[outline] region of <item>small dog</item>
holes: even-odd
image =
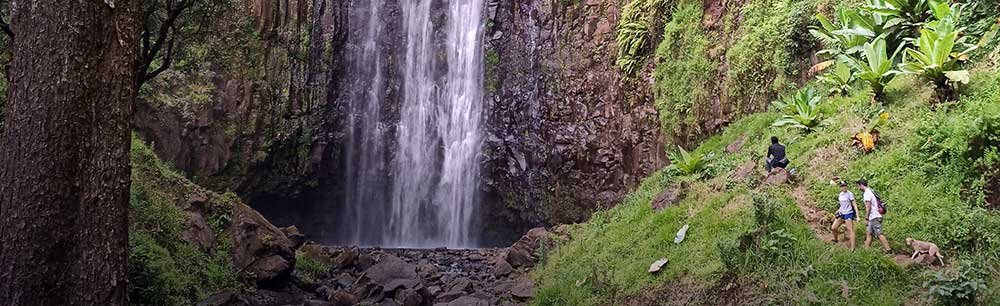
[[[939,247],[933,243],[912,239],[914,238],[906,238],[906,244],[910,246],[914,249],[914,252],[910,259],[914,259],[920,254],[926,254],[929,256],[936,257],[940,262],[943,267],[944,265],[943,256],[940,251]]]

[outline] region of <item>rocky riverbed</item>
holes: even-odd
[[[282,306],[286,305],[317,306],[373,305],[414,306],[447,306],[525,305],[534,295],[534,285],[528,274],[544,246],[551,246],[556,236],[540,227],[530,231],[510,247],[466,250],[436,249],[389,249],[328,246],[309,243],[303,245],[297,250],[298,260],[319,263],[323,270],[310,272],[300,268],[292,272],[287,281],[270,288],[261,288],[243,293],[220,292],[201,302],[198,306]]]

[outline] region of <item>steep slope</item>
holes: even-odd
[[[191,305],[212,293],[222,290],[238,290],[256,285],[265,285],[285,280],[295,265],[294,250],[298,245],[258,213],[241,202],[234,193],[217,194],[194,184],[163,164],[141,140],[133,137],[131,150],[132,166],[132,184],[130,194],[129,258],[129,300],[134,305]]]
[[[997,182],[990,169],[996,169],[1000,113],[1000,76],[992,66],[977,73],[959,102],[930,110],[930,92],[917,80],[903,77],[891,84],[886,108],[893,116],[888,126],[882,128],[883,139],[873,154],[862,154],[850,145],[850,139],[879,109],[870,105],[867,92],[855,92],[846,97],[829,99],[823,106],[831,124],[809,134],[769,127],[778,115],[771,113],[751,115],[734,123],[721,135],[708,139],[695,152],[715,155],[708,179],[673,175],[664,170],[650,177],[618,207],[598,213],[587,223],[574,227],[571,241],[545,256],[545,265],[535,273],[540,288],[536,305],[592,305],[642,301],[652,305],[675,299],[698,304],[755,304],[892,305],[925,303],[927,294],[922,281],[929,278],[921,265],[901,265],[874,250],[862,248],[855,252],[828,243],[829,235],[817,237],[796,204],[795,189],[808,191],[797,196],[826,211],[834,210],[836,190],[827,183],[834,174],[850,180],[867,177],[892,207],[886,218],[886,232],[895,253],[908,255],[910,249],[902,243],[909,237],[935,242],[945,250],[950,267],[944,270],[961,269],[988,280],[991,287],[1000,283],[997,267],[1000,262],[1000,215],[991,209],[996,204],[985,201],[993,192],[984,187]],[[740,166],[748,163],[757,170],[770,135],[784,138],[796,173],[794,187],[761,185],[761,169],[744,176]],[[680,185],[687,195],[674,205],[656,213],[649,205],[666,186]],[[662,257],[671,260],[660,274],[647,274],[648,264]],[[685,241],[677,246],[670,240],[684,224],[691,224]],[[741,149],[729,154],[725,146],[745,138]],[[979,297],[984,306],[998,302],[996,294]],[[968,270],[966,261],[979,268]]]

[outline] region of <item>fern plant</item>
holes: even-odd
[[[771,126],[797,128],[809,132],[824,124],[823,118],[823,114],[820,108],[820,103],[823,97],[814,88],[806,88],[800,90],[793,94],[785,97],[780,101],[772,102],[773,107],[777,109],[783,114],[781,118],[775,121]]]
[[[618,48],[618,54],[616,63],[626,76],[632,76],[638,71],[642,64],[649,48],[649,42],[650,28],[654,17],[665,7],[668,0],[632,0],[623,7],[620,19],[617,28],[616,41]]]
[[[872,90],[874,102],[883,102],[885,97],[884,91],[885,87],[899,72],[893,68],[902,48],[902,44],[898,47],[890,54],[887,48],[886,41],[880,37],[869,43],[864,44],[863,49],[863,59],[854,56],[842,55],[838,57],[840,61],[850,67],[857,75],[858,79],[868,84]]]
[[[678,151],[672,153],[668,156],[671,163],[669,167],[671,170],[683,175],[701,174],[705,172],[709,167],[708,157],[703,154],[689,152],[678,145]]]
[[[968,70],[962,69],[962,63],[969,59],[969,53],[978,47],[975,45],[966,43],[967,36],[959,36],[964,29],[957,26],[963,8],[962,4],[955,4],[947,10],[941,9],[937,10],[935,14],[941,14],[940,19],[930,23],[920,31],[920,36],[916,43],[917,49],[907,48],[904,62],[899,65],[900,70],[906,73],[919,75],[933,84],[938,101],[942,102],[956,100],[958,84],[967,84],[970,78]]]

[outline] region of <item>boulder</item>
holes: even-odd
[[[513,267],[505,260],[496,260],[493,266],[493,275],[498,278],[505,277],[513,272]]]
[[[743,164],[732,173],[731,179],[737,181],[741,181],[745,179],[754,173],[754,170],[757,165],[754,160],[749,160]]]
[[[764,183],[766,185],[773,185],[771,186],[786,184],[790,181],[790,173],[783,168],[775,168],[766,176]]]
[[[315,300],[307,300],[301,305],[304,306],[331,306],[334,305],[330,303],[325,301]]]
[[[287,227],[280,228],[280,229],[292,243],[294,249],[301,247],[305,242],[305,235],[299,231],[296,226],[292,225]]]
[[[393,255],[385,255],[380,262],[365,270],[365,275],[375,284],[382,286],[385,291],[392,291],[402,288],[415,288],[421,281],[416,271],[416,265],[406,262],[399,258]]]
[[[358,299],[350,293],[340,290],[331,291],[327,297],[328,301],[333,306],[352,306],[358,303]]]
[[[198,211],[186,211],[187,219],[187,229],[182,234],[182,239],[191,243],[203,250],[209,250],[215,247],[216,235],[206,222],[203,214]]]
[[[679,185],[673,185],[666,188],[658,195],[654,199],[651,203],[651,206],[654,211],[659,211],[663,209],[671,206],[680,200],[684,195],[683,188]]]
[[[420,306],[423,302],[423,298],[416,290],[410,289],[405,289],[399,291],[396,295],[395,299],[402,306]]]
[[[357,247],[353,247],[342,251],[333,259],[333,267],[337,269],[342,269],[354,266],[356,262],[360,255],[360,251]]]
[[[740,137],[733,142],[726,146],[725,151],[725,152],[730,153],[735,153],[741,150],[744,144],[747,139],[747,135],[741,135]]]
[[[530,230],[509,248],[504,253],[505,260],[514,267],[530,267],[534,266],[536,258],[532,255],[541,247],[542,243],[550,243],[549,233],[545,228],[539,227]]]
[[[299,247],[297,252],[302,256],[310,259],[314,261],[322,263],[322,264],[332,266],[334,254],[331,253],[329,248],[322,246],[323,245],[309,243]]]
[[[196,304],[198,306],[250,306],[246,299],[236,293],[229,291],[221,291],[213,294],[201,301]]]
[[[372,266],[374,263],[374,259],[368,254],[361,254],[356,261],[356,268],[359,270],[365,270]]]
[[[440,303],[435,303],[434,306],[489,306],[492,304],[488,301],[476,297],[470,296],[463,296],[448,302]]]
[[[233,263],[236,269],[243,272],[244,276],[254,281],[259,285],[269,284],[288,276],[294,267],[295,256],[292,242],[286,237],[284,233],[268,221],[256,211],[242,203],[233,203],[231,221],[227,230],[227,234],[232,240],[231,252]]]
[[[271,256],[260,258],[252,264],[253,269],[252,272],[257,279],[263,281],[267,281],[276,280],[293,269],[293,263],[279,255],[271,255]]]
[[[521,277],[516,281],[511,289],[511,295],[517,298],[524,299],[528,299],[533,298],[535,294],[533,281],[529,278],[525,277]]]

